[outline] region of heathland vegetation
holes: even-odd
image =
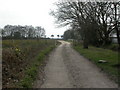
[[[3,40],[2,43],[3,48],[2,53],[2,79],[3,88],[8,87],[6,88],[15,87],[32,87],[32,84],[36,77],[39,66],[42,66],[42,62],[45,57],[55,46],[54,46],[55,41],[53,40],[45,40],[41,39],[43,40]]]

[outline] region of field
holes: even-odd
[[[41,65],[42,65],[42,61],[47,54],[54,48],[55,48],[55,40],[3,40],[2,43],[2,75],[2,84],[3,88],[7,88],[22,87],[32,87],[33,81],[34,81],[37,74],[38,67]]]
[[[118,63],[118,52],[107,49],[98,48],[91,46],[89,46],[89,49],[83,49],[82,45],[81,44],[79,45],[73,46],[75,50],[77,50],[79,53],[87,58],[97,65],[97,66],[101,68],[101,70],[107,73],[111,78],[112,79],[113,79],[117,82],[118,82],[118,78],[119,74],[118,73],[118,69],[120,65]],[[98,63],[99,60],[104,60],[108,62],[106,63]]]

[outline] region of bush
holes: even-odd
[[[47,40],[47,41],[43,39],[41,40],[13,40],[15,41],[9,40],[5,40],[1,41],[3,42],[2,44],[3,48],[2,53],[2,73],[3,71],[2,76],[3,76],[2,78],[3,82],[2,84],[4,88],[9,87],[7,88],[12,87],[16,87],[16,83],[18,83],[21,79],[25,77],[26,73],[26,71],[29,67],[34,66],[35,59],[39,54],[39,60],[43,59],[44,56],[51,50],[50,48],[54,46],[54,40]],[[32,77],[35,75],[32,73],[31,72],[35,70],[37,68],[33,67],[28,72],[29,72],[29,75],[30,73]],[[45,43],[47,42],[48,44]],[[38,62],[38,59],[37,60]]]

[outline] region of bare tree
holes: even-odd
[[[72,2],[68,0],[65,2],[59,2],[56,4],[58,7],[59,8],[55,11],[52,11],[51,14],[57,19],[56,22],[57,23],[62,26],[68,25],[68,24],[74,28],[74,27],[76,28],[78,27],[77,31],[79,28],[79,33],[80,33],[82,37],[84,42],[83,44],[84,48],[88,48],[88,44],[91,42],[100,42],[104,44],[102,45],[109,44],[110,40],[109,36],[110,34],[114,29],[114,23],[113,23],[115,19],[113,12],[114,9],[112,8],[113,6],[114,5],[110,2],[80,2],[76,0],[75,2]]]
[[[117,20],[120,20],[120,7],[120,3],[114,3],[115,16],[115,29],[117,34],[117,38],[119,46],[119,51],[120,49],[120,30],[118,30],[118,25],[120,22],[120,21]],[[118,13],[117,15],[117,9],[118,8],[119,8]],[[118,15],[118,18],[117,16]],[[118,6],[119,6],[119,7],[118,7]]]
[[[14,38],[20,38],[18,39],[25,38],[40,38],[45,36],[45,29],[40,26],[39,26],[36,28],[32,26],[23,26],[17,25],[19,26],[15,25],[14,26],[10,25],[7,25],[3,28],[5,29],[2,29],[2,36],[4,36],[4,38],[9,38],[7,39]]]

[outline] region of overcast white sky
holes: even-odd
[[[53,6],[53,3],[59,0],[0,0],[0,28],[2,28],[6,25],[8,24],[13,25],[26,25],[41,26],[45,28],[47,37],[51,36],[51,34],[54,34],[55,36],[59,34],[59,35],[63,35],[63,34],[66,29],[67,28],[56,28],[54,21],[55,21],[54,17],[49,15],[50,9],[52,9],[56,8],[54,4]]]

